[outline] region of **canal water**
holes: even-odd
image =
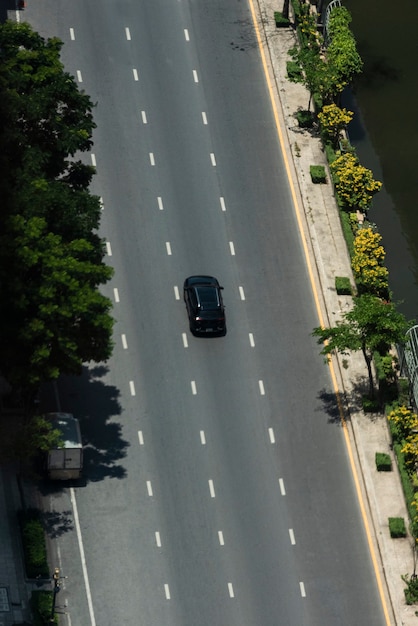
[[[400,302],[399,309],[410,319],[418,319],[418,43],[416,31],[418,21],[418,0],[343,0],[353,19],[351,27],[356,39],[358,51],[364,62],[364,71],[356,82],[352,93],[345,94],[344,105],[356,114],[348,129],[351,141],[355,146],[361,163],[373,170],[374,177],[383,182],[383,188],[375,197],[369,215],[383,238],[390,283],[394,300]]]

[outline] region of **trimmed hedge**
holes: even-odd
[[[377,471],[383,471],[388,472],[392,470],[392,463],[390,455],[386,453],[376,452],[375,455],[375,460]]]
[[[325,167],[322,165],[311,165],[310,168],[310,173],[311,179],[314,184],[317,184],[326,183],[326,176]]]
[[[274,11],[274,16],[275,24],[277,28],[283,27],[287,27],[291,24],[289,19],[284,17],[282,13],[278,11]]]
[[[388,518],[390,534],[392,538],[406,538],[406,529],[404,519],[399,517],[392,517]]]
[[[34,626],[44,626],[50,623],[53,599],[53,591],[41,590],[32,591],[31,600],[31,606]],[[58,624],[58,616],[54,614],[54,624]]]
[[[352,296],[353,292],[350,280],[348,277],[337,277],[339,276],[335,277],[335,285],[336,291],[338,295],[348,295]]]
[[[311,111],[307,110],[298,110],[295,115],[298,122],[298,124],[300,128],[310,128],[313,126],[314,120],[313,114]]]
[[[292,82],[296,82],[296,83],[300,82],[300,81],[302,77],[302,72],[301,68],[297,62],[293,61],[287,61],[286,66],[288,79]]]
[[[45,535],[43,527],[40,518],[40,512],[36,509],[29,509],[26,511],[19,511],[18,516],[21,531],[24,554],[26,574],[28,578],[50,578],[50,574],[47,559],[47,553]]]

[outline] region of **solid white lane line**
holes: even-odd
[[[193,379],[191,382],[191,386],[192,394],[195,395],[197,394],[197,388],[196,383]]]
[[[93,167],[96,167],[96,159],[95,154],[92,153],[91,156],[91,160]]]
[[[196,70],[193,70],[193,74],[194,82],[197,83],[199,82],[198,75]]]
[[[249,337],[250,345],[251,347],[255,347],[254,336],[253,338],[253,333],[249,333]]]
[[[80,525],[77,505],[76,501],[74,488],[70,486],[70,496],[73,509],[74,520],[79,548],[82,567],[84,581],[88,605],[91,626],[96,626],[94,611],[86,563],[84,548],[82,538]]]
[[[136,394],[135,386],[133,381],[129,381],[129,385],[131,394],[133,396],[137,395]]]
[[[133,68],[133,73],[134,81],[138,81],[138,73],[137,69]]]
[[[125,350],[128,349],[127,341],[126,336],[127,335],[123,334],[121,336],[122,345]]]
[[[184,33],[186,41],[189,41],[190,40],[189,35],[188,29],[184,29]]]
[[[141,111],[142,122],[145,124],[147,124],[147,118],[146,113],[145,111]]]
[[[70,33],[70,39],[74,41],[75,39],[75,35],[74,28],[71,28],[69,29]]]
[[[144,442],[143,435],[142,431],[138,431],[138,435],[139,445],[144,445]]]
[[[304,583],[302,582],[299,583],[300,587],[301,595],[302,597],[306,597],[306,593]]]
[[[151,481],[146,481],[147,489],[148,496],[152,497],[153,496],[153,492],[152,488]]]
[[[188,346],[187,334],[186,333],[182,333],[182,338],[184,347],[187,348]]]
[[[208,124],[207,119],[207,117],[205,112],[202,112],[202,116],[203,124],[206,125]]]
[[[210,153],[210,157],[212,165],[212,166],[216,166],[216,159],[214,153]]]
[[[166,242],[166,247],[167,255],[172,255],[171,246],[170,242]]]
[[[234,244],[231,240],[229,243],[230,251],[231,255],[233,256],[235,255],[235,251]]]
[[[220,545],[223,546],[224,544],[224,540],[223,533],[222,531],[218,531],[218,537]]]
[[[155,534],[156,543],[157,547],[161,547],[161,540],[159,531],[156,531]]]
[[[229,582],[228,584],[228,588],[229,596],[232,598],[234,598],[234,592],[232,583]]]
[[[279,485],[281,493],[282,496],[286,495],[286,492],[283,479],[281,478],[279,478]]]
[[[180,299],[180,295],[178,286],[174,286],[174,289],[175,299],[178,300]]]
[[[220,201],[221,209],[224,213],[226,211],[226,207],[224,197],[220,197]]]
[[[82,83],[83,82],[82,77],[81,71],[79,70],[78,69],[76,73],[77,75],[77,79],[79,83]]]
[[[153,153],[149,153],[150,161],[151,165],[154,166],[155,164],[155,160],[154,155]]]
[[[205,434],[203,430],[200,431],[200,436],[201,444],[204,445],[206,444]]]
[[[273,445],[275,442],[275,437],[273,428],[269,428],[269,435],[270,441]]]
[[[168,584],[164,584],[165,595],[167,600],[169,600],[171,598],[170,593],[169,586]]]
[[[160,211],[164,210],[164,208],[163,204],[162,199],[161,197],[157,197],[158,206]]]
[[[289,529],[289,533],[291,544],[294,545],[296,544],[294,533],[293,529]]]
[[[241,300],[245,301],[245,295],[244,290],[242,286],[239,286],[239,291]]]
[[[114,293],[114,298],[116,303],[120,302],[120,300],[118,290],[119,289],[115,288],[113,289]]]
[[[208,482],[209,484],[209,488],[211,497],[214,498],[215,498],[215,492],[213,482],[212,478],[211,480],[210,478]]]
[[[106,241],[106,248],[107,254],[108,256],[112,256],[112,252],[111,245],[109,241]]]
[[[131,40],[130,29],[127,27],[125,27],[126,40],[127,39],[129,41]]]
[[[262,380],[257,381],[259,382],[259,387],[260,393],[261,395],[265,395],[265,393],[264,384]]]

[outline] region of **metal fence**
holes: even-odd
[[[401,374],[406,376],[409,380],[410,403],[413,405],[415,412],[418,408],[418,325],[415,325],[406,332],[407,340],[404,348],[398,348],[398,352],[400,357],[400,366]]]

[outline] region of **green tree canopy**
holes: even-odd
[[[407,329],[410,325],[402,314],[398,311],[393,303],[383,301],[377,297],[369,294],[364,294],[355,298],[352,310],[344,314],[342,321],[338,321],[335,327],[327,328],[316,327],[312,334],[318,338],[318,343],[325,343],[320,354],[329,355],[334,351],[344,354],[354,351],[361,350],[365,359],[368,372],[370,397],[374,397],[374,389],[373,374],[371,364],[374,351],[385,354],[391,345],[404,343]]]

